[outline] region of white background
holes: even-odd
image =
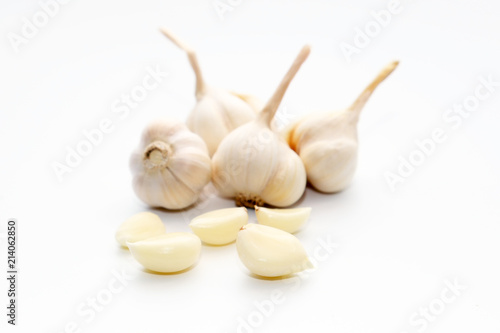
[[[7,332],[62,332],[75,321],[80,332],[236,332],[242,319],[255,325],[240,332],[418,332],[418,326],[409,322],[422,307],[437,306],[448,279],[468,287],[421,331],[430,332],[498,332],[500,328],[500,281],[499,128],[500,86],[455,128],[442,119],[447,109],[473,95],[482,77],[500,81],[500,26],[498,1],[428,0],[401,1],[401,11],[348,62],[339,45],[344,42],[352,44],[357,30],[374,20],[369,11],[386,9],[388,1],[273,1],[243,0],[220,19],[210,0],[168,1],[119,1],[75,0],[60,6],[59,12],[15,53],[7,34],[20,34],[25,16],[29,21],[40,8],[38,1],[2,1],[0,6],[0,219],[4,233],[7,219],[14,216],[20,222],[18,325]],[[117,226],[132,214],[149,209],[134,196],[127,162],[144,126],[156,118],[169,116],[183,121],[194,104],[194,77],[184,54],[157,31],[161,25],[169,28],[196,48],[206,80],[213,85],[268,98],[303,44],[311,43],[313,52],[290,87],[280,110],[292,116],[347,107],[386,63],[399,58],[401,66],[378,88],[363,112],[359,126],[360,152],[359,166],[353,184],[341,194],[325,195],[308,188],[300,205],[314,207],[307,228],[297,235],[311,255],[328,238],[339,246],[311,272],[293,280],[261,280],[251,277],[238,259],[234,244],[224,247],[204,247],[198,265],[184,274],[166,276],[146,273],[113,239]],[[103,118],[112,119],[114,127],[82,162],[59,181],[52,167],[54,162],[64,163],[68,147],[73,148],[84,139],[82,131],[96,128]],[[447,138],[392,192],[383,174],[397,171],[400,156],[407,158],[417,147],[415,140],[428,139],[435,128],[443,128]],[[147,66],[158,66],[170,76],[123,120],[111,111],[113,102],[142,82]],[[187,231],[190,216],[216,208],[233,207],[233,202],[213,196],[192,212],[152,211],[160,215],[169,231]],[[105,291],[115,272],[123,271],[134,278],[91,318],[77,314],[77,309]],[[267,304],[275,290],[284,294],[268,316],[261,316],[255,302]],[[6,279],[0,283],[2,331],[6,325]],[[5,234],[2,239],[0,268],[6,272]]]

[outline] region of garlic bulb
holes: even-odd
[[[201,138],[188,130],[184,124],[170,121],[158,121],[148,126],[143,132],[141,141],[139,146],[130,158],[130,164],[133,175],[133,187],[138,197],[147,204],[151,206],[169,209],[181,209],[189,206],[195,202],[204,186],[210,181],[211,173],[210,160],[206,146]]]
[[[152,237],[158,235],[166,233],[165,227],[158,215],[148,212],[142,212],[132,216],[121,224],[116,232],[115,237],[119,244],[124,247],[127,247],[126,242],[134,242]]]
[[[357,126],[360,113],[369,98],[375,89],[398,65],[397,61],[386,66],[350,107],[346,110],[317,115],[308,116],[291,125],[285,132],[284,136],[291,148],[299,154],[306,168],[308,182],[318,190],[327,193],[337,192],[346,188],[352,180],[356,168],[358,147]]]
[[[299,240],[294,236],[288,232],[267,226],[255,224],[248,224],[242,228],[238,235],[236,243],[238,254],[243,264],[253,273],[260,276],[269,277],[274,277],[285,276],[305,270],[313,267],[309,260],[306,252]]]
[[[238,232],[244,225],[248,223],[248,214],[246,208],[242,207],[237,208],[231,208],[215,210],[198,216],[193,219],[189,225],[193,232],[204,242],[211,245],[222,245],[230,243],[236,240]]]
[[[296,202],[302,195],[305,189],[306,181],[306,175],[304,165],[296,153],[290,149],[285,141],[278,135],[270,129],[270,124],[291,81],[310,52],[309,46],[305,46],[301,51],[277,89],[266,105],[255,120],[236,129],[224,138],[212,159],[212,180],[220,195],[235,198],[237,205],[242,205],[253,208],[255,204],[261,206],[265,203],[273,206],[282,207],[288,206]]]
[[[294,233],[300,230],[309,218],[311,211],[311,207],[305,207],[286,209],[274,209],[255,206],[255,213],[259,224],[265,225],[276,228],[286,231],[290,233]]]
[[[133,256],[141,265],[150,270],[155,272],[168,273],[178,272],[187,269],[196,263],[201,253],[201,241],[196,235],[184,232],[179,232],[175,233],[168,233],[143,240],[127,244]]]
[[[249,95],[237,94],[220,89],[208,86],[203,79],[195,52],[189,47],[172,34],[169,30],[162,28],[161,32],[180,48],[186,52],[196,77],[196,94],[197,103],[187,119],[187,125],[189,129],[200,136],[206,142],[211,157],[213,155],[222,139],[230,132],[236,128],[254,119],[258,110],[260,103],[257,98]]]

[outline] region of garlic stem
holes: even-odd
[[[353,119],[356,123],[359,118],[361,111],[373,92],[381,82],[385,80],[394,70],[398,65],[400,61],[394,61],[389,64],[381,70],[377,77],[370,83],[349,108],[353,115]]]
[[[259,120],[263,121],[266,125],[266,126],[270,127],[271,122],[279,106],[290,83],[300,68],[303,63],[307,58],[310,52],[310,45],[305,45],[301,50],[294,62],[282,80],[280,84],[272,96],[259,114]]]
[[[160,28],[160,31],[179,48],[186,52],[189,61],[192,67],[195,74],[196,80],[196,98],[199,99],[203,96],[206,90],[206,86],[202,76],[201,70],[199,65],[195,51],[193,49],[183,42],[170,31],[165,28]]]
[[[144,156],[143,158],[145,166],[149,169],[156,168],[164,168],[168,165],[169,157],[170,153],[171,155],[171,150],[170,146],[166,143],[162,141],[154,141],[148,145],[144,151]]]

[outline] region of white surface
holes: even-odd
[[[387,1],[328,2],[324,1],[244,1],[220,20],[209,1],[74,1],[64,6],[37,35],[15,53],[6,37],[8,32],[20,33],[23,17],[30,17],[40,9],[38,1],[1,2],[0,92],[0,218],[3,232],[8,217],[16,217],[20,224],[19,325],[7,332],[63,332],[67,323],[75,321],[83,332],[237,332],[240,318],[257,317],[255,303],[270,299],[276,289],[284,298],[253,332],[418,332],[409,321],[416,310],[437,303],[448,278],[468,287],[427,326],[426,332],[498,332],[500,328],[500,270],[499,149],[500,87],[455,130],[441,119],[445,110],[473,94],[480,75],[500,80],[499,2],[489,1],[403,1],[403,9],[349,64],[340,51],[339,42],[352,42],[356,29],[371,21],[370,11],[386,8]],[[318,110],[345,108],[386,63],[397,58],[402,64],[377,90],[363,112],[359,129],[361,145],[359,167],[351,188],[337,195],[322,195],[308,188],[301,205],[314,207],[307,229],[297,234],[312,257],[320,243],[329,237],[339,246],[302,279],[268,281],[252,278],[239,261],[234,244],[224,247],[204,247],[199,264],[185,274],[167,276],[146,274],[114,240],[116,227],[131,214],[148,209],[132,193],[128,159],[146,122],[166,115],[184,120],[193,104],[194,78],[185,56],[157,31],[164,24],[196,48],[207,82],[237,91],[254,93],[266,100],[303,44],[310,41],[314,50],[292,84],[281,107],[295,116]],[[448,139],[393,193],[384,179],[384,172],[397,170],[399,154],[407,157],[416,147],[414,141],[428,138],[435,127],[444,128]],[[55,161],[64,161],[67,146],[73,147],[84,138],[81,131],[97,127],[102,118],[110,118],[116,127],[61,183],[50,166]],[[113,102],[143,80],[146,67],[160,65],[170,76],[122,121],[111,110]],[[136,277],[90,320],[76,312],[80,305],[105,290],[115,271],[123,270]],[[192,212],[153,211],[160,215],[169,231],[186,231],[190,216],[216,208],[233,207],[232,201],[212,197]],[[5,241],[2,237],[0,269],[5,272]],[[6,302],[6,282],[1,278],[1,303]],[[7,326],[3,309],[1,331]]]

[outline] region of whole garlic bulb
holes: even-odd
[[[323,114],[308,116],[289,126],[284,135],[291,148],[299,154],[306,168],[308,182],[318,190],[327,193],[337,192],[346,188],[352,180],[357,164],[358,141],[357,134],[357,125],[360,113],[368,99],[376,88],[386,77],[390,75],[399,63],[395,61],[386,66],[350,107],[346,110]]]
[[[186,52],[196,77],[196,94],[197,103],[191,112],[187,120],[187,125],[189,129],[200,136],[206,142],[211,157],[214,154],[219,144],[226,135],[236,128],[256,118],[256,113],[260,108],[261,104],[257,98],[250,95],[233,93],[225,90],[209,86],[204,82],[195,52],[189,47],[172,34],[169,30],[162,28],[161,32],[180,48]]]
[[[133,187],[138,197],[150,206],[172,209],[181,209],[189,206],[195,202],[204,186],[210,181],[211,173],[211,167],[207,147],[201,138],[188,130],[184,124],[170,121],[159,121],[149,125],[143,132],[139,147],[132,153],[130,160],[130,165],[133,175]]]
[[[237,205],[242,205],[252,208],[256,205],[261,206],[265,203],[273,206],[282,207],[292,205],[301,197],[305,189],[306,181],[306,175],[304,166],[298,155],[288,147],[287,143],[277,134],[270,129],[270,124],[291,81],[310,52],[310,46],[305,46],[301,51],[271,98],[255,120],[236,129],[223,139],[212,159],[212,180],[216,188],[222,196],[235,198]]]

